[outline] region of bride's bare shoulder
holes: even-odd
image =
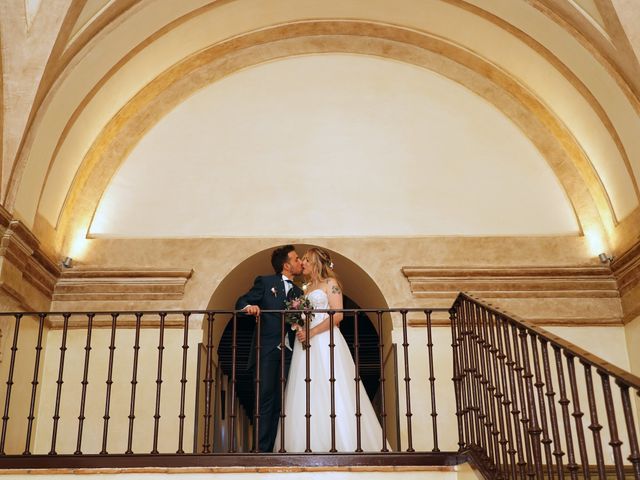
[[[340,285],[336,279],[334,278],[327,278],[325,282],[326,289],[328,294],[338,294],[342,293]]]

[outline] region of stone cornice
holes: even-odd
[[[165,300],[182,300],[186,283],[192,275],[193,269],[162,269],[140,268],[102,268],[76,267],[62,272],[53,292],[53,301],[108,301]]]
[[[60,269],[54,260],[49,257],[41,248],[40,243],[30,230],[20,221],[13,219],[10,213],[0,206],[0,257],[4,258],[12,267],[9,272],[9,266],[3,264],[0,276],[2,287],[11,294],[18,297],[19,301],[25,305],[34,308],[42,308],[43,302],[49,303],[55,284],[60,274]],[[43,297],[37,299],[35,304],[28,299],[33,288]],[[27,285],[20,285],[24,280]]]
[[[483,298],[619,298],[619,294],[616,279],[609,268],[597,266],[557,267],[549,266],[541,267],[515,266],[498,268],[488,267],[403,267],[402,271],[409,282],[413,295],[418,298],[453,298],[460,291],[471,292]]]
[[[640,241],[638,241],[619,257],[612,262],[611,268],[617,280],[621,297],[624,317],[623,318],[624,323],[628,323],[640,315]]]
[[[618,258],[614,259],[611,265],[611,268],[618,282],[621,295],[623,295],[640,283],[640,240]]]

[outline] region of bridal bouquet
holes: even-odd
[[[287,310],[310,310],[314,308],[309,298],[303,295],[304,296],[297,297],[290,300],[285,301],[285,305]],[[300,312],[285,313],[285,321],[290,324],[292,329],[297,329],[304,326],[304,314]]]

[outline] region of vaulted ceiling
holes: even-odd
[[[0,4],[2,67],[2,197],[5,207],[57,250],[74,235],[98,234],[119,236],[272,235],[575,234],[602,233],[612,243],[638,212],[640,164],[640,25],[638,8],[618,0],[325,0],[179,0],[58,0],[50,2],[12,0]],[[256,219],[234,224],[225,202],[236,193],[254,203],[280,189],[278,172],[295,162],[302,162],[291,188],[298,197],[312,197],[325,171],[311,168],[323,163],[338,207],[367,197],[369,208],[357,213],[362,222],[354,226],[337,212],[336,230],[298,228],[297,222],[245,229],[265,214],[258,209]],[[279,198],[275,204],[289,218],[297,212]],[[164,212],[155,223],[142,221],[155,207]],[[376,213],[387,209],[388,227],[380,229]],[[248,172],[236,183],[232,166]],[[175,221],[190,213],[200,220],[193,222]],[[361,115],[345,119],[344,106]],[[313,201],[297,206],[313,212]],[[215,190],[216,201],[201,207]],[[168,202],[166,190],[179,186]],[[412,207],[412,215],[394,215]],[[304,101],[287,98],[294,91]]]

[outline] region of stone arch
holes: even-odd
[[[232,324],[233,315],[226,313],[233,309],[237,298],[249,289],[256,275],[271,274],[270,255],[275,246],[262,250],[248,257],[227,274],[213,292],[207,306],[208,310],[226,312],[215,315],[211,336],[213,348],[212,357],[218,373],[216,379],[222,385],[229,385],[230,347],[220,347],[225,330]],[[215,394],[216,399],[226,395],[226,405],[236,401],[235,407],[239,410],[242,404],[245,411],[237,411],[238,424],[236,428],[236,447],[241,450],[250,448],[248,423],[251,422],[246,413],[252,407],[246,399],[251,395],[251,375],[245,368],[251,331],[245,331],[251,319],[238,320],[236,324],[237,358],[235,391],[239,400],[229,398],[229,387],[225,388],[225,393],[221,396],[218,389]],[[363,308],[387,309],[389,307],[380,289],[367,272],[350,259],[328,248],[334,262],[336,272],[340,278],[345,294],[352,302]],[[393,323],[390,315],[381,315],[380,322],[383,332],[379,331],[378,314],[371,314],[368,318],[383,344],[385,353],[383,358],[378,357],[378,366],[391,356],[387,355],[392,349],[392,335]],[[387,424],[391,426],[395,425],[395,386],[394,382],[386,382],[384,388],[387,401]],[[218,419],[217,428],[212,429],[218,437],[214,440],[214,444],[226,444],[230,439],[227,425]],[[296,250],[301,253],[313,245],[302,243],[295,243]],[[203,338],[207,338],[207,319],[203,323]],[[389,362],[385,366],[385,371],[391,371],[393,362]],[[200,377],[205,373],[201,362]],[[198,412],[198,418],[203,419],[203,412]],[[392,378],[390,374],[384,373],[388,378]],[[199,426],[199,436],[203,429]],[[360,322],[365,320],[361,315]],[[352,321],[360,321],[354,317]],[[379,383],[375,388],[379,389]]]

